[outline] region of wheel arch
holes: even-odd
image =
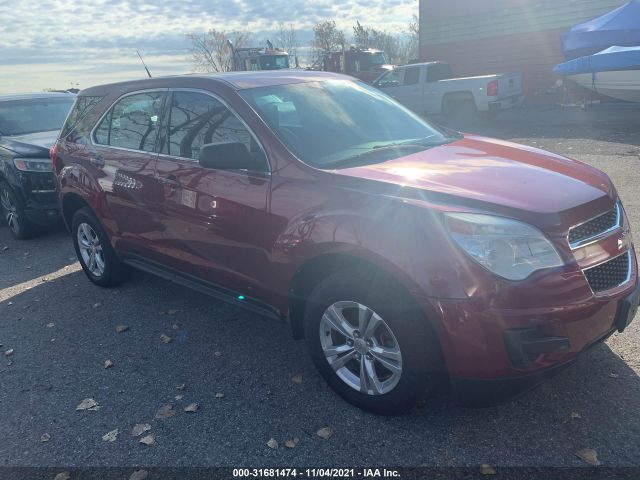
[[[471,91],[456,91],[454,92],[449,92],[444,95],[442,101],[441,110],[444,114],[449,106],[455,103],[461,103],[467,101],[471,101],[476,108],[477,108],[474,95]]]
[[[68,230],[71,231],[71,228],[74,214],[81,208],[88,207],[93,210],[89,202],[84,197],[77,193],[74,192],[70,192],[63,195],[61,203],[61,215]]]
[[[288,295],[288,316],[294,339],[304,339],[304,315],[307,299],[315,287],[328,276],[343,270],[364,270],[373,276],[378,275],[382,276],[403,292],[413,303],[412,307],[421,308],[411,294],[412,287],[407,283],[392,273],[387,268],[368,259],[347,253],[324,253],[309,259],[298,268],[291,280]],[[432,321],[427,318],[428,323]]]

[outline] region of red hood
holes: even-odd
[[[459,141],[381,163],[339,170],[336,173],[458,196],[538,213],[560,212],[608,195],[611,188],[610,180],[603,172],[580,162],[534,148],[499,140],[469,135]]]

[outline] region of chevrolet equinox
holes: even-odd
[[[403,412],[447,382],[461,399],[487,399],[523,391],[614,332],[623,331],[635,315],[639,300],[637,260],[624,207],[607,175],[588,165],[534,148],[473,135],[464,135],[431,125],[374,88],[337,74],[299,71],[277,71],[165,77],[98,86],[81,91],[51,155],[57,177],[60,207],[83,269],[91,282],[107,288],[125,280],[133,266],[263,314],[288,320],[296,338],[305,338],[312,359],[322,376],[343,398],[364,409],[386,414]]]

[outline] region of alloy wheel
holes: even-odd
[[[77,237],[79,250],[83,261],[86,267],[91,274],[99,278],[103,276],[105,271],[105,259],[103,249],[99,237],[91,226],[87,223],[79,223],[77,230]]]
[[[355,390],[368,395],[382,395],[391,392],[399,382],[402,374],[402,356],[399,344],[389,325],[371,308],[353,301],[341,301],[333,304],[326,309],[321,319],[319,332],[322,349],[328,363],[341,380]]]

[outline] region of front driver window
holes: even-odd
[[[198,161],[201,147],[206,144],[236,142],[244,144],[247,149],[253,157],[265,166],[264,171],[268,170],[263,152],[243,123],[222,103],[216,99],[203,93],[178,91],[173,93],[169,115],[167,136],[169,142],[164,142],[162,152],[169,155]]]

